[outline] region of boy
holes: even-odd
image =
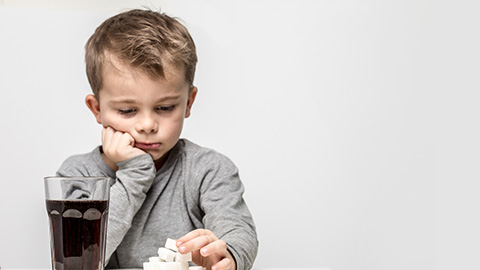
[[[97,28],[86,44],[86,70],[94,95],[88,95],[85,101],[98,123],[102,125],[102,145],[87,154],[72,156],[63,163],[57,174],[62,176],[75,175],[108,176],[115,180],[111,187],[107,240],[107,268],[141,268],[143,263],[156,254],[167,238],[175,238],[180,253],[192,252],[193,262],[213,270],[228,269],[250,269],[257,254],[258,243],[254,222],[242,196],[243,186],[239,178],[237,168],[228,158],[212,150],[201,147],[185,139],[179,139],[185,118],[189,117],[197,92],[193,82],[197,57],[194,43],[186,28],[176,20],[164,14],[145,10],[132,10],[117,15],[107,20]]]

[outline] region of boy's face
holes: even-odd
[[[111,127],[115,130],[129,134],[134,138],[136,147],[150,154],[155,161],[161,160],[177,142],[182,131],[184,118],[189,117],[191,107],[195,99],[197,88],[188,91],[190,87],[184,78],[183,71],[176,68],[165,69],[165,78],[154,79],[138,70],[115,62],[106,64],[104,68],[103,86],[99,93],[99,101],[92,95],[87,96],[86,101],[88,106],[94,114],[98,123],[106,127]]]

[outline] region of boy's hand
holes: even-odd
[[[218,239],[213,232],[205,229],[197,229],[189,233],[177,240],[176,244],[180,253],[184,254],[192,251],[192,259],[195,264],[199,266],[203,266],[213,270],[235,270],[236,268],[235,260],[228,250],[225,241]]]
[[[146,153],[142,150],[138,148],[134,147],[135,140],[130,134],[118,131],[108,126],[103,128],[102,133],[102,146],[104,154],[115,164]]]

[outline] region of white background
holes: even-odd
[[[160,1],[16,1],[2,0],[0,4],[0,105],[2,111],[0,163],[0,266],[4,268],[50,267],[50,258],[47,217],[43,197],[43,176],[54,174],[64,159],[72,154],[88,152],[100,143],[100,128],[84,104],[84,97],[90,92],[84,70],[83,46],[96,27],[105,19],[121,11],[134,7],[149,6],[181,18],[189,28],[197,44],[199,59],[196,80],[199,92],[191,117],[186,121],[183,136],[201,145],[216,149],[230,157],[239,166],[246,189],[245,197],[256,222],[261,247],[254,267],[331,267],[335,270],[360,269],[480,269],[480,239],[479,190],[480,132],[479,121],[480,21],[478,1],[389,0],[259,1],[250,0]]]

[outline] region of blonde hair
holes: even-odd
[[[185,26],[176,19],[165,14],[149,10],[142,10],[136,9],[121,13],[108,19],[100,25],[86,43],[85,48],[85,59],[87,76],[93,92],[97,98],[103,82],[103,69],[106,61],[110,61],[107,55],[111,54],[124,63],[134,68],[138,68],[153,78],[165,78],[165,67],[171,65],[184,71],[185,80],[192,86],[197,62],[196,48],[193,40]]]

